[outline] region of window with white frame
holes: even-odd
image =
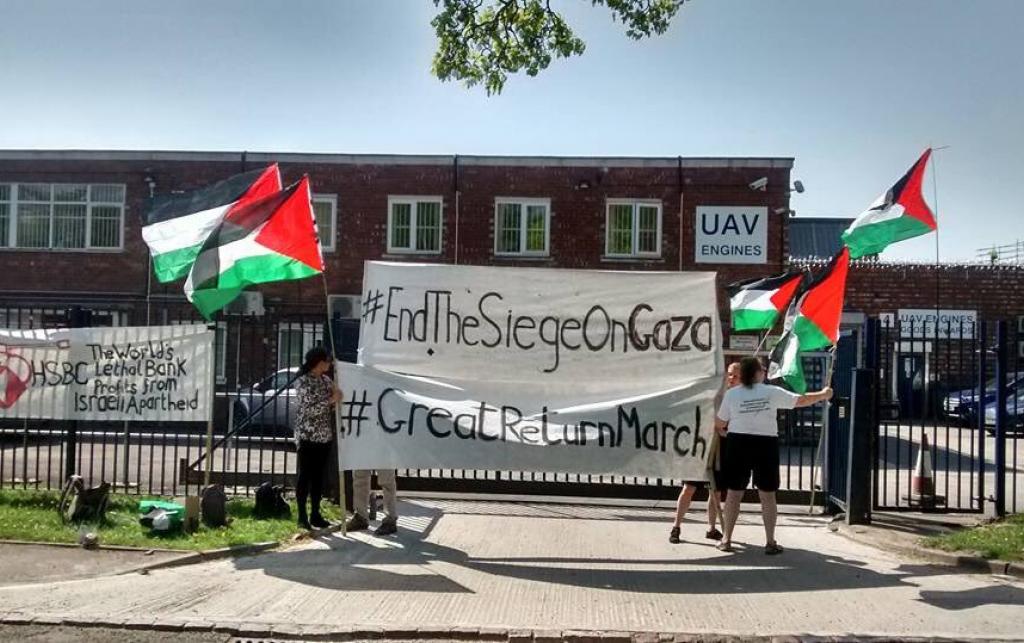
[[[606,226],[606,255],[612,257],[659,257],[661,252],[662,207],[660,201],[613,199],[607,201]]]
[[[337,199],[336,195],[313,194],[312,199],[312,205],[315,217],[319,239],[322,249],[326,252],[334,250],[337,225]]]
[[[550,214],[550,199],[497,198],[495,202],[495,255],[506,255],[547,256],[549,252]]]
[[[0,185],[0,247],[35,249],[120,249],[122,245],[125,193],[125,185],[119,184],[12,183]]]
[[[289,322],[278,324],[278,344],[277,348],[279,369],[301,366],[306,353],[315,346],[324,344],[324,324],[313,323]]]
[[[399,253],[412,253],[439,254],[441,250],[442,216],[442,197],[417,197],[389,197],[388,240],[388,252]]]

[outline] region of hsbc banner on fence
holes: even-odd
[[[204,325],[176,326],[16,330],[0,329],[0,418],[115,421],[206,421],[212,412],[210,394],[213,385],[214,333]]]
[[[721,381],[721,334],[717,312],[714,273],[649,273],[367,263],[364,284],[359,365],[337,364],[345,399],[339,411],[344,468],[465,468],[702,478],[713,431],[712,401]]]

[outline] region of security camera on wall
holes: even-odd
[[[750,190],[761,191],[765,191],[768,183],[768,177],[762,177],[757,179],[749,184]]]

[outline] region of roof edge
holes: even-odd
[[[453,165],[456,161],[465,166],[580,167],[620,167],[691,168],[738,168],[789,169],[793,167],[794,157],[682,157],[580,156],[451,155],[391,154],[367,154],[217,151],[113,150],[48,149],[44,150],[16,149],[0,150],[0,160],[19,161],[119,161],[127,162],[164,161],[197,162],[239,162],[243,157],[250,162],[315,163],[350,165]]]

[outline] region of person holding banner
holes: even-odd
[[[307,351],[297,383],[297,394],[298,406],[293,431],[297,447],[298,463],[296,494],[298,509],[298,525],[306,529],[328,527],[329,523],[323,518],[320,508],[325,475],[330,458],[333,435],[332,418],[335,407],[341,400],[342,395],[327,374],[332,364],[330,353],[323,347],[319,346]],[[307,515],[306,498],[310,499],[310,510]]]
[[[718,519],[721,512],[721,503],[726,500],[727,487],[721,469],[721,456],[724,439],[724,432],[716,436],[711,452],[713,483],[708,500],[708,530],[705,538],[712,540],[720,540],[723,535],[717,528]],[[681,524],[695,493],[707,483],[702,480],[697,481],[686,481],[678,497],[674,524],[670,531],[669,541],[673,544],[681,543],[680,532]],[[739,384],[739,362],[733,362],[728,365],[723,388],[716,394],[714,408],[717,413],[725,392]]]
[[[766,537],[765,554],[770,555],[782,554],[783,548],[775,541],[775,528],[777,516],[776,493],[779,486],[779,450],[777,412],[782,409],[810,406],[816,403],[829,400],[833,395],[830,386],[814,393],[800,395],[775,386],[764,384],[765,372],[761,361],[755,357],[744,357],[740,363],[740,385],[725,392],[715,423],[716,430],[727,430],[723,462],[723,474],[729,490],[725,510],[725,533],[718,547],[721,551],[732,552],[732,536],[739,514],[742,497],[752,477],[759,494]]]

